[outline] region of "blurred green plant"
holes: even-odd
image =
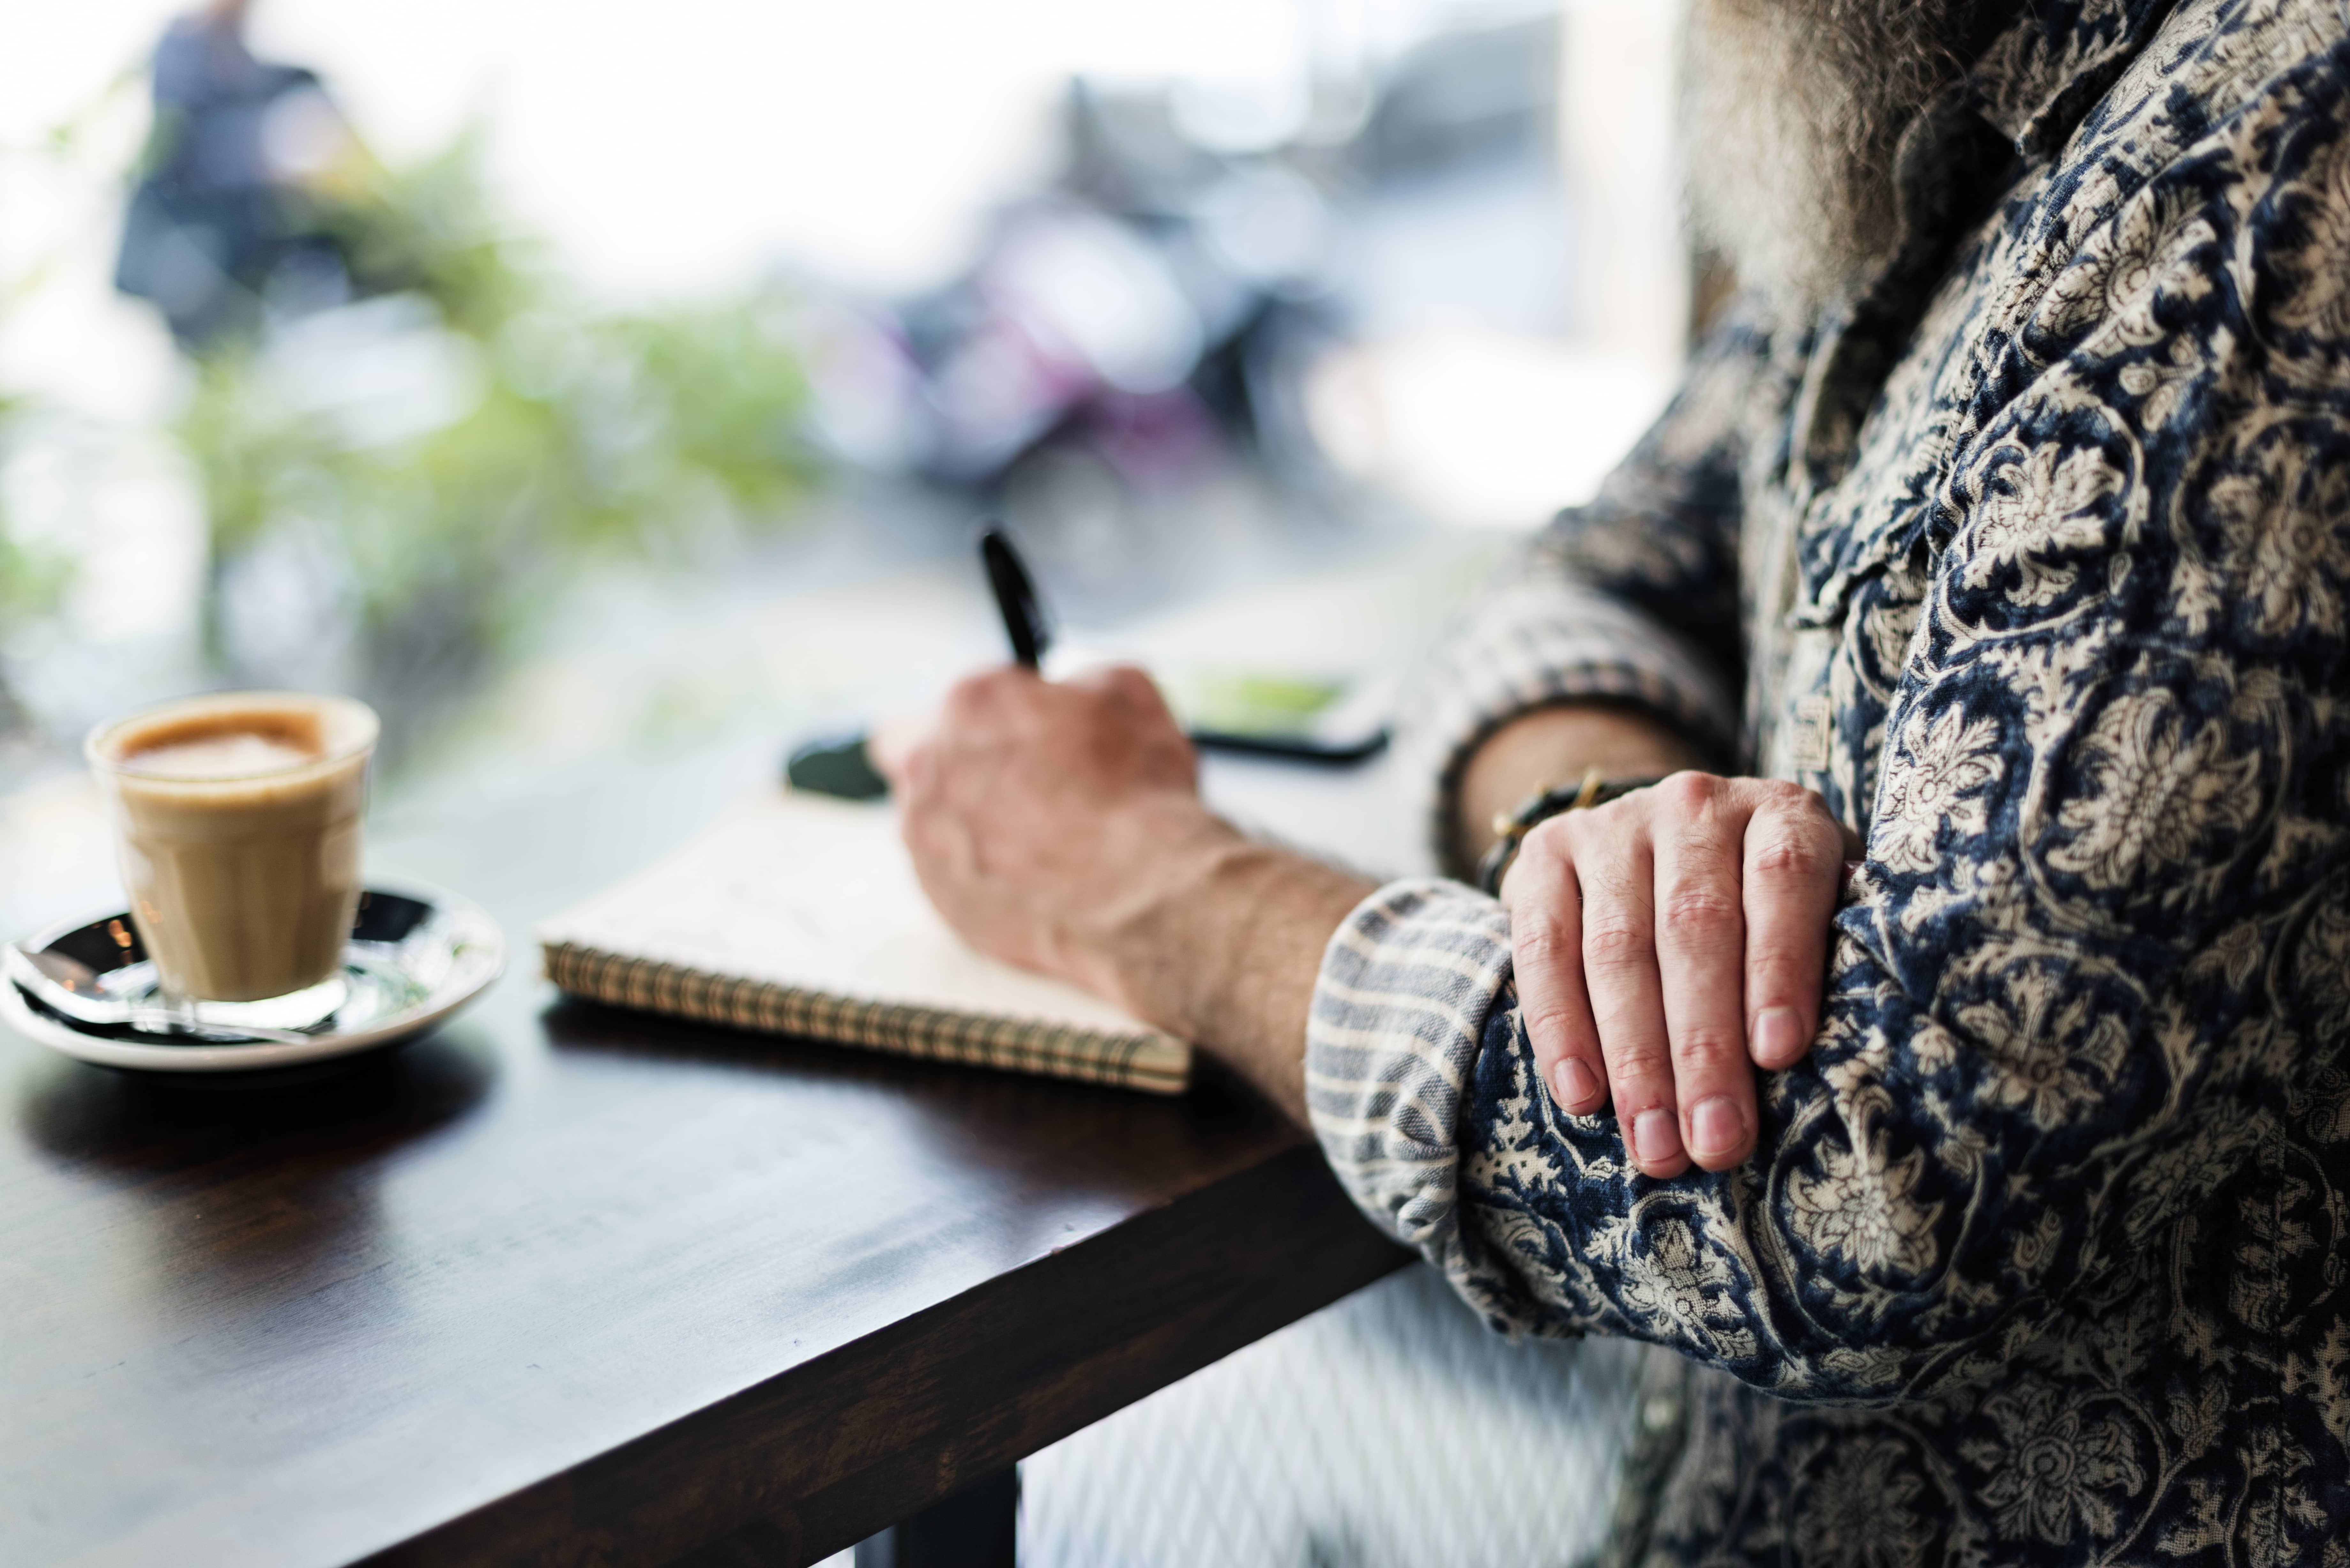
[[[270,551],[297,548],[328,589],[356,655],[350,679],[398,724],[452,695],[584,566],[619,559],[686,560],[716,541],[787,523],[811,471],[797,432],[805,387],[783,299],[750,296],[689,307],[615,311],[587,305],[553,282],[530,248],[502,233],[482,194],[476,141],[468,136],[426,163],[396,173],[367,166],[317,198],[318,223],[337,239],[363,299],[203,348],[179,434],[201,477],[211,548],[204,629],[210,654],[239,677],[237,606],[224,590],[240,567]]]
[[[9,631],[46,618],[56,610],[70,576],[69,566],[57,552],[26,544],[12,527],[4,495],[0,497],[0,652],[4,652]],[[4,663],[0,663],[0,737],[28,727],[28,718]],[[30,404],[26,398],[0,393],[0,458],[4,458]]]
[[[4,496],[0,496],[0,624],[5,624],[17,617],[46,610],[53,601],[60,583],[52,566],[39,555],[25,546],[11,530]],[[24,410],[25,400],[0,392],[0,455],[5,452],[15,423]]]
[[[67,563],[53,552],[39,550],[16,540],[8,530],[5,514],[0,513],[0,626],[45,617],[56,608],[70,572]]]

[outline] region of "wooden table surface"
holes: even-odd
[[[816,1560],[1385,1273],[1403,1258],[1349,1208],[1306,1137],[1241,1087],[1212,1082],[1180,1101],[907,1063],[557,1002],[534,976],[531,922],[650,854],[713,800],[711,780],[671,773],[603,779],[482,810],[463,831],[426,831],[380,847],[373,867],[457,886],[491,908],[515,944],[514,973],[444,1033],[315,1082],[271,1088],[139,1077],[78,1064],[0,1032],[0,1564],[41,1564],[792,1563]],[[1229,793],[1283,803],[1344,800],[1346,787],[1228,768]]]

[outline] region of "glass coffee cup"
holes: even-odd
[[[84,748],[110,808],[132,923],[156,970],[164,1004],[194,1023],[306,1030],[330,1017],[348,994],[342,958],[361,890],[361,830],[367,768],[380,728],[372,709],[348,698],[280,691],[242,691],[194,697],[152,707],[93,730]]]

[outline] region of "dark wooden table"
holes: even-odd
[[[652,852],[734,784],[672,772],[595,778],[380,845],[375,866],[460,887],[489,905],[516,944],[515,972],[445,1033],[317,1081],[269,1087],[136,1078],[63,1060],[0,1030],[0,1565],[225,1564],[803,1564],[845,1547],[1383,1274],[1403,1259],[1347,1205],[1308,1139],[1242,1087],[1213,1082],[1179,1101],[910,1064],[558,1002],[534,977],[531,922]],[[1339,786],[1227,769],[1227,794],[1297,801]]]

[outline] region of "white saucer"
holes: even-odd
[[[484,992],[504,971],[506,943],[495,923],[472,902],[437,889],[410,886],[369,888],[362,897],[344,962],[351,992],[343,1005],[298,1041],[228,1041],[78,1021],[44,1002],[34,988],[14,976],[0,980],[0,1019],[25,1035],[79,1060],[119,1068],[182,1073],[224,1073],[286,1067],[363,1053],[404,1040],[443,1022]],[[126,915],[119,914],[50,929],[17,944],[30,952],[57,951],[98,972],[109,997],[142,1002],[157,989],[154,975]]]

